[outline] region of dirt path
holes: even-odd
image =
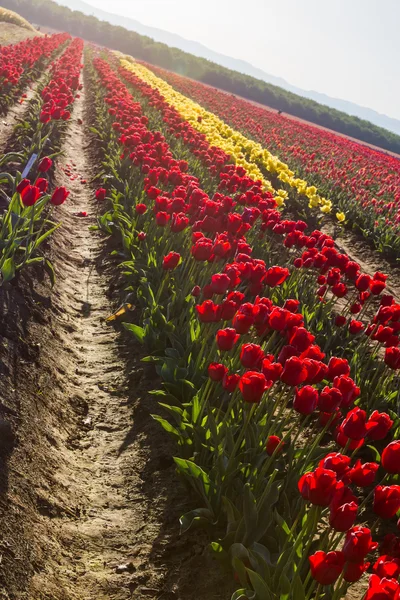
[[[339,227],[332,222],[326,221],[321,230],[334,238],[336,245],[340,252],[345,253],[353,260],[360,264],[362,272],[372,275],[378,271],[385,273],[388,277],[386,292],[393,295],[398,303],[400,300],[400,267],[398,267],[384,258],[384,256],[368,244],[368,242],[356,233],[344,228]]]
[[[0,152],[3,152],[6,145],[13,131],[13,130],[19,119],[22,119],[26,111],[29,102],[33,97],[35,92],[39,85],[41,80],[39,80],[26,89],[25,92],[27,96],[22,103],[18,102],[10,107],[6,116],[0,116]]]
[[[85,121],[87,102],[84,89],[76,103],[64,144],[64,155],[57,167],[57,185],[66,185],[71,191],[70,199],[56,212],[63,225],[52,238],[51,251],[58,281],[50,295],[45,285],[32,282],[32,304],[27,311],[27,319],[34,318],[24,334],[29,348],[27,361],[16,358],[15,374],[12,382],[18,419],[14,423],[17,434],[17,445],[9,460],[7,478],[0,492],[0,598],[6,600],[124,600],[132,599],[195,600],[225,600],[231,596],[230,580],[211,559],[206,547],[209,540],[202,532],[179,537],[179,515],[196,507],[188,491],[176,474],[172,459],[175,448],[151,415],[159,410],[156,399],[147,392],[157,386],[153,371],[143,369],[141,349],[103,321],[116,307],[109,294],[112,269],[101,234],[87,230],[95,221],[96,204],[90,180],[97,167],[91,163],[87,132],[78,120]],[[72,182],[66,172],[70,169],[79,176]],[[89,218],[75,216],[79,211],[88,211]]]

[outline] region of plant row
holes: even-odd
[[[45,68],[54,52],[70,39],[69,34],[63,33],[48,36],[31,38],[14,45],[0,47],[0,114],[6,114],[8,108],[18,100],[22,101],[24,97],[23,93],[27,86],[38,78],[40,74]]]
[[[97,131],[104,153],[102,177],[108,189],[98,189],[98,200],[108,196],[110,207],[99,220],[100,228],[118,238],[124,257],[122,265],[127,291],[135,291],[142,310],[140,324],[126,324],[126,328],[149,347],[164,389],[158,390],[165,417],[155,416],[177,442],[176,466],[201,497],[202,507],[182,517],[182,530],[201,525],[211,528],[225,526],[227,533],[211,545],[221,560],[233,566],[240,587],[233,598],[344,598],[347,588],[368,570],[373,571],[365,598],[371,599],[391,588],[398,595],[398,539],[388,538],[371,568],[370,559],[377,546],[371,539],[383,531],[400,508],[398,420],[394,411],[400,365],[397,334],[398,306],[384,291],[386,277],[378,272],[373,278],[361,273],[358,265],[336,250],[332,239],[318,231],[309,231],[306,222],[285,220],[277,209],[273,193],[263,190],[262,183],[249,177],[243,168],[219,160],[222,150],[204,146],[206,139],[171,109],[168,131],[175,140],[179,133],[191,151],[184,159],[174,155],[164,134],[152,128],[158,110],[166,120],[162,96],[151,97],[146,82],[139,84],[134,73],[124,75],[150,106],[146,114],[108,62],[97,57],[91,74],[97,112]],[[200,177],[192,174],[192,167],[210,182],[210,171],[219,183],[212,198],[200,186]],[[383,326],[393,338],[379,341],[373,337]],[[352,345],[347,357],[343,355],[341,338]],[[362,321],[351,317],[356,313],[370,321],[367,332]],[[195,155],[197,141],[202,152]]]
[[[53,207],[62,204],[70,193],[63,187],[52,186],[53,162],[55,157],[59,152],[62,138],[76,97],[81,86],[79,79],[82,66],[81,62],[83,43],[81,39],[74,39],[58,60],[53,61],[48,75],[42,86],[30,103],[24,122],[16,126],[12,136],[12,150],[0,158],[0,188],[4,209],[0,217],[0,262],[1,284],[11,281],[22,268],[34,264],[43,266],[53,281],[54,275],[52,265],[40,252],[40,246],[59,226],[52,218]]]
[[[335,209],[343,213],[348,223],[376,245],[379,250],[390,256],[400,257],[400,159],[378,151],[303,122],[291,119],[242,99],[154,66],[146,64],[145,66],[182,93],[214,113],[232,127],[267,147],[284,161],[297,173],[319,189],[321,194],[328,196],[334,204]]]

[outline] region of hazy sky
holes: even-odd
[[[153,0],[86,0],[93,6],[134,18],[145,24],[179,34],[188,39],[200,42],[212,49],[233,57],[244,59],[271,74],[282,77],[292,84],[307,89],[311,89],[366,106],[393,117],[400,119],[400,0]]]

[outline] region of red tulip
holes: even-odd
[[[368,420],[367,425],[367,437],[372,440],[376,441],[384,439],[391,428],[393,424],[393,421],[388,414],[384,413],[379,413],[378,411],[374,411]]]
[[[346,317],[342,316],[343,315],[339,315],[335,318],[335,322],[336,326],[341,327],[345,325],[346,323]]]
[[[340,490],[338,489],[330,505],[330,509],[329,524],[337,531],[344,532],[354,525],[357,514],[358,505],[356,501],[356,498],[348,487],[342,487]]]
[[[291,356],[285,363],[283,371],[281,375],[281,381],[288,385],[293,387],[297,386],[306,380],[307,376],[307,369],[303,358],[303,360],[295,356]]]
[[[296,388],[295,397],[293,404],[293,408],[299,413],[305,415],[311,414],[315,410],[317,406],[318,400],[319,395],[317,390],[311,386],[307,385],[299,389]]]
[[[374,493],[374,498],[373,511],[379,516],[385,519],[392,518],[400,508],[400,485],[393,485],[391,486],[376,486]]]
[[[39,189],[42,194],[46,193],[48,186],[48,181],[44,178],[38,178],[36,181],[36,185]]]
[[[400,558],[386,555],[383,555],[378,558],[373,567],[373,572],[382,578],[386,577],[387,578],[397,579],[400,575]]]
[[[52,204],[57,206],[63,204],[69,195],[71,193],[64,187],[59,187],[54,190],[51,200]]]
[[[30,180],[25,178],[26,179],[21,180],[21,182],[17,185],[17,189],[16,187],[18,193],[22,194],[23,190],[29,185],[30,185]]]
[[[366,424],[366,412],[358,407],[356,407],[349,412],[340,427],[343,434],[353,440],[361,440],[365,437],[367,433]]]
[[[140,215],[146,214],[147,208],[146,204],[142,203],[139,203],[135,205],[135,212]]]
[[[342,398],[340,406],[342,407],[346,407],[350,406],[355,399],[360,395],[360,389],[354,382],[351,378],[344,375],[334,378],[333,383],[334,387],[340,391],[342,395]]]
[[[218,363],[211,363],[208,367],[208,374],[211,380],[216,381],[222,381],[225,375],[228,371],[227,367],[225,365]]]
[[[380,466],[376,463],[364,463],[363,465],[359,459],[348,473],[348,477],[352,483],[359,487],[366,487],[371,485],[374,483],[377,471]]]
[[[273,455],[275,451],[279,446],[278,453],[279,453],[283,450],[283,446],[284,444],[281,439],[277,436],[273,435],[268,437],[266,444],[266,451],[269,456]]]
[[[224,295],[227,291],[229,287],[230,283],[230,279],[227,275],[223,273],[219,273],[212,276],[211,281],[211,287],[212,293],[219,295]]]
[[[325,469],[328,469],[335,472],[338,478],[342,478],[349,470],[349,467],[351,462],[351,458],[338,452],[332,452],[327,455],[319,462],[319,466]]]
[[[370,529],[360,526],[356,526],[348,530],[342,550],[346,561],[358,563],[364,560],[368,553],[374,550],[378,544],[373,542]]]
[[[261,373],[253,371],[247,371],[241,378],[239,382],[239,388],[242,394],[243,399],[247,402],[252,403],[259,403],[267,387],[267,383],[264,375]]]
[[[400,474],[400,441],[393,441],[383,450],[382,457],[382,465],[386,472],[393,474]]]
[[[265,358],[262,362],[261,370],[265,377],[267,381],[275,382],[279,379],[282,372],[283,368],[281,364],[272,362],[269,358]]]
[[[312,504],[320,506],[327,506],[331,503],[336,492],[338,483],[336,475],[333,471],[319,467],[315,471],[304,474],[300,479],[298,484],[298,488],[303,498],[310,501]]]
[[[264,277],[263,282],[267,285],[271,287],[275,287],[282,284],[287,278],[290,274],[289,269],[277,266],[274,266],[267,271]]]
[[[240,380],[240,375],[238,374],[232,374],[230,376],[227,372],[224,376],[222,383],[224,389],[230,393],[232,393],[237,387]]]
[[[337,357],[332,357],[329,362],[328,367],[329,370],[328,375],[329,379],[332,380],[337,376],[344,375],[348,376],[350,372],[350,368],[346,359],[342,359]]]
[[[370,276],[366,274],[361,274],[356,280],[355,285],[358,290],[362,292],[367,290],[369,287],[372,280]]]
[[[355,334],[357,334],[363,331],[364,327],[363,323],[360,321],[355,320],[351,320],[349,324],[349,332],[354,335]]]
[[[41,193],[39,188],[35,186],[29,184],[29,185],[25,186],[22,191],[21,194],[21,199],[24,206],[32,206],[36,203],[39,198]]]
[[[343,570],[345,562],[342,552],[335,551],[326,553],[322,551],[318,551],[309,557],[309,560],[312,577],[319,583],[323,585],[331,585],[338,579]]]
[[[234,346],[238,340],[240,336],[236,333],[235,329],[230,328],[226,328],[218,331],[216,335],[216,340],[218,348],[223,351],[230,351]]]
[[[206,300],[200,305],[196,305],[196,310],[200,321],[204,323],[217,322],[221,320],[220,315],[220,307],[210,300]]]
[[[45,173],[46,172],[52,167],[53,163],[52,159],[51,159],[48,157],[44,157],[39,164],[38,167],[39,172]]]
[[[289,344],[295,348],[300,352],[306,351],[311,345],[316,338],[311,334],[303,327],[295,327],[291,336],[289,340]]]
[[[248,344],[244,344],[241,349],[240,360],[242,364],[245,368],[250,369],[259,368],[264,357],[264,353],[262,349],[259,345],[250,343]]]
[[[340,406],[342,399],[342,394],[339,389],[335,388],[336,387],[330,388],[326,385],[321,392],[319,396],[318,407],[321,411],[328,413],[332,413]]]
[[[381,578],[375,574],[370,577],[368,590],[363,600],[398,600],[400,596],[400,588],[399,584],[395,579],[385,578]]]
[[[391,369],[395,370],[399,370],[400,368],[400,349],[396,347],[391,347],[386,349],[385,354],[385,362]]]
[[[171,251],[169,254],[164,257],[163,262],[163,269],[166,270],[171,270],[175,269],[178,265],[180,261],[181,257],[179,253],[173,252]]]
[[[355,582],[359,580],[370,565],[370,563],[362,561],[360,562],[347,562],[344,567],[343,572],[343,577],[345,581],[350,583]]]

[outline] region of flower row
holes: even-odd
[[[277,178],[277,183],[281,182],[286,184],[308,198],[310,206],[321,208],[322,212],[329,212],[331,208],[331,202],[320,196],[314,186],[308,186],[306,182],[295,177],[289,167],[260,145],[231,128],[214,114],[207,111],[201,106],[181,94],[143,65],[136,62],[133,63],[123,59],[120,65],[136,74],[160,92],[170,105],[177,109],[184,119],[201,132],[205,134],[210,144],[223,149],[232,159],[236,164],[245,168],[249,176],[256,180],[263,180],[264,190],[275,191],[270,182],[265,180],[262,170]],[[282,204],[289,194],[283,190],[278,190],[277,199],[278,203]]]
[[[51,210],[53,206],[62,204],[70,194],[63,186],[50,191],[50,179],[53,167],[52,156],[45,156],[52,147],[57,152],[60,147],[60,141],[80,86],[79,82],[83,41],[75,38],[57,61],[52,63],[47,81],[40,93],[40,102],[32,101],[22,131],[17,127],[10,143],[15,151],[5,155],[0,161],[2,167],[9,165],[10,172],[7,177],[7,189],[4,193],[8,196],[8,208],[0,217],[0,233],[1,247],[0,260],[1,284],[10,281],[21,269],[33,264],[38,264],[44,267],[53,281],[54,273],[50,262],[39,253],[40,245],[57,229],[58,224],[52,221]],[[25,171],[26,177],[21,180],[21,171]]]
[[[142,324],[125,326],[157,352],[153,359],[164,382],[163,407],[170,419],[158,418],[179,444],[181,458],[175,458],[178,468],[194,486],[206,506],[181,519],[185,529],[205,521],[228,520],[227,536],[213,545],[218,555],[231,563],[242,586],[234,598],[256,596],[260,598],[293,597],[312,598],[318,584],[333,598],[344,598],[348,584],[360,578],[369,565],[365,559],[374,548],[370,530],[360,525],[373,497],[373,510],[380,518],[391,519],[400,507],[400,488],[387,479],[397,472],[399,445],[388,438],[398,430],[389,414],[365,409],[360,391],[352,377],[348,360],[333,355],[325,362],[325,354],[304,321],[322,318],[334,285],[351,283],[356,294],[380,295],[386,284],[381,273],[372,278],[360,274],[359,266],[338,254],[331,239],[318,231],[306,236],[306,223],[283,221],[272,196],[243,173],[244,189],[221,166],[217,172],[226,188],[211,199],[201,188],[198,178],[190,174],[190,161],[175,159],[162,133],[149,129],[149,119],[106,61],[94,60],[99,81],[106,91],[103,102],[98,103],[99,136],[107,149],[110,208],[99,220],[102,230],[119,235],[125,250],[124,270],[143,307]],[[384,573],[396,559],[394,554],[377,560],[368,598],[385,587]],[[317,304],[304,308],[295,295],[315,297],[310,270],[330,279]],[[366,441],[376,446],[385,446],[381,464],[357,458]],[[299,262],[293,271],[270,262],[283,255]],[[397,306],[389,297],[381,302],[378,315],[389,309],[391,323]],[[366,364],[371,360],[369,337],[360,350]],[[389,368],[398,369],[394,362],[383,369],[381,382],[393,380]],[[386,363],[398,355],[396,343],[386,349]],[[373,485],[380,468],[386,485]],[[106,190],[99,190],[97,197],[103,200]],[[377,320],[370,335],[381,327]],[[363,499],[362,489],[371,488]],[[397,590],[394,576],[390,585]],[[235,197],[226,195],[233,188]]]
[[[281,115],[245,100],[151,65],[145,65],[152,71],[182,93],[217,115],[230,126],[269,148],[294,170],[331,198],[337,210],[342,211],[349,223],[357,228],[382,251],[398,255],[400,251],[399,239],[400,227],[400,159],[378,151],[309,124]]]
[[[26,40],[14,45],[0,47],[0,112],[4,113],[9,105],[16,100],[31,79],[33,75],[32,71],[34,66],[39,66],[44,67],[47,59],[49,59],[55,50],[70,39],[69,34],[63,33],[48,36],[32,38]]]

